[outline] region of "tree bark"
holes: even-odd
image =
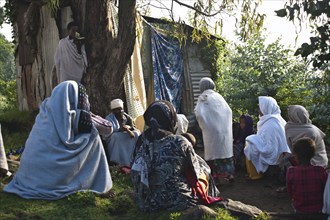
[[[59,2],[61,6],[70,4],[73,14],[73,18],[80,26],[80,32],[86,39],[86,49],[89,65],[86,73],[83,77],[82,83],[86,86],[88,92],[91,105],[91,110],[95,113],[104,116],[110,112],[110,101],[115,98],[120,98],[125,100],[125,95],[123,87],[123,80],[125,72],[134,48],[136,33],[136,13],[135,8],[136,4],[136,0],[120,0],[118,14],[119,23],[118,28],[118,33],[115,32],[112,16],[114,16],[109,9],[110,0],[88,1],[90,0],[74,0],[68,1],[63,0]],[[55,23],[56,18],[52,18],[50,12],[47,18],[40,16],[40,22],[37,26],[32,22],[29,23],[38,37],[32,36],[28,33],[17,35],[20,50],[24,46],[21,39],[25,38],[30,39],[36,39],[37,42],[27,42],[32,48],[37,48],[36,55],[32,56],[25,56],[31,60],[25,59],[22,64],[22,59],[17,59],[21,62],[17,68],[20,75],[17,77],[18,83],[19,105],[22,110],[36,110],[41,101],[49,95],[51,88],[49,84],[51,77],[49,69],[49,65],[53,65],[54,48],[49,52],[44,39],[46,35],[40,31],[43,27],[47,27],[48,23],[44,23],[45,18],[49,22]],[[23,30],[22,24],[17,22],[17,30]],[[19,15],[23,15],[27,11],[20,11]],[[27,48],[23,55],[30,52]],[[14,3],[23,4],[19,0]],[[61,30],[62,27],[58,27],[56,31]],[[39,6],[39,8],[44,7],[48,6]],[[56,35],[57,41],[60,40]],[[38,26],[42,23],[42,27]],[[48,55],[51,51],[52,55]]]
[[[95,113],[104,116],[110,112],[110,103],[112,99],[119,98],[125,100],[125,95],[123,87],[123,80],[125,72],[134,48],[136,33],[136,12],[135,10],[136,0],[120,0],[118,14],[119,23],[118,28],[118,34],[114,29],[116,25],[113,22],[111,11],[109,7],[110,2],[106,0],[96,2],[92,1],[86,1],[86,6],[85,17],[74,11],[83,11],[81,10],[73,10],[78,20],[84,17],[83,31],[86,38],[86,49],[88,56],[89,66],[87,72],[83,78],[83,83],[86,87],[88,92],[92,110]],[[79,5],[74,3],[72,5]]]

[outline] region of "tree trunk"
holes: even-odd
[[[97,1],[99,2],[90,1],[86,1],[86,6],[85,17],[75,11],[81,12],[81,9],[73,8],[74,15],[76,15],[78,20],[84,18],[83,31],[87,43],[86,48],[88,56],[89,66],[87,72],[83,78],[83,84],[86,85],[92,110],[95,113],[104,116],[110,112],[110,103],[112,99],[117,98],[125,99],[125,95],[123,87],[123,77],[134,48],[136,33],[135,6],[137,1],[133,0],[120,0],[118,14],[119,21],[118,34],[114,30],[115,25],[110,18],[114,16],[109,8],[109,0]],[[78,0],[76,4],[74,0],[72,5],[81,6]]]
[[[38,3],[29,3],[22,1],[15,1],[17,13],[17,22],[15,26],[17,47],[16,58],[18,106],[20,110],[29,110],[33,111],[38,109],[40,102],[50,95],[51,89],[50,81],[53,64],[53,58],[58,41],[59,38],[57,28],[54,19],[50,17],[50,13],[46,5],[42,5]]]
[[[90,0],[73,0],[69,1],[61,0],[59,5],[64,6],[70,5],[73,12],[73,18],[80,26],[80,31],[82,35],[86,37],[86,49],[89,65],[86,73],[83,77],[82,83],[86,86],[89,95],[92,111],[97,114],[104,116],[110,111],[110,101],[115,98],[120,98],[125,99],[125,95],[123,87],[123,78],[134,47],[136,35],[136,22],[135,24],[136,12],[135,10],[136,0],[119,0],[118,20],[119,19],[118,33],[115,32],[111,11],[109,8],[110,0],[88,1]],[[18,13],[16,28],[18,46],[17,61],[18,76],[17,80],[18,88],[18,98],[20,109],[29,110],[36,110],[41,101],[51,94],[51,68],[54,62],[53,58],[58,41],[60,36],[59,31],[64,27],[55,27],[61,23],[56,21],[50,12],[46,13],[43,11],[48,10],[47,5],[34,5],[32,15],[37,15],[26,25],[23,21],[29,19],[26,15],[28,10],[31,5],[36,3],[28,3],[25,1],[15,1],[16,7],[20,9]],[[50,32],[52,37],[48,37]]]

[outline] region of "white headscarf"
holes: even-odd
[[[260,112],[264,115],[260,117],[260,120],[257,125],[258,131],[259,129],[259,127],[263,125],[265,122],[271,118],[276,118],[284,127],[286,123],[286,122],[282,117],[280,108],[277,103],[277,102],[274,98],[267,96],[260,96],[258,97],[259,103]]]
[[[247,158],[252,161],[258,173],[265,172],[268,168],[269,165],[278,165],[280,157],[283,152],[291,152],[287,144],[286,140],[284,127],[286,123],[284,119],[280,116],[281,111],[275,99],[271,97],[263,96],[259,96],[259,108],[263,115],[260,119],[257,125],[258,130],[256,135],[251,135],[246,138],[246,146],[244,152]]]

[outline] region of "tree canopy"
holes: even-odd
[[[224,95],[232,108],[234,116],[238,117],[242,114],[247,113],[254,115],[258,115],[256,110],[258,102],[258,96],[271,96],[275,98],[281,106],[283,116],[286,117],[286,109],[289,104],[300,104],[305,106],[311,104],[306,100],[306,96],[310,96],[311,92],[307,87],[308,79],[309,75],[304,62],[300,62],[294,57],[292,52],[280,44],[278,40],[268,45],[265,44],[266,36],[262,34],[256,34],[244,44],[236,46],[229,58],[230,64],[224,73],[223,80],[219,87],[220,93]]]
[[[300,26],[302,21],[308,20],[313,30],[314,35],[310,39],[310,43],[303,43],[300,48],[299,47],[294,55],[300,55],[306,58],[311,58],[314,67],[319,68],[326,68],[322,65],[329,64],[330,58],[330,0],[302,0],[294,1],[290,0],[285,6],[285,8],[276,11],[278,17],[286,17],[289,21],[298,22]]]

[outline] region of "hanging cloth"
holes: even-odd
[[[182,90],[183,84],[183,52],[178,41],[174,39],[157,32],[152,28],[150,28],[151,32],[151,37],[152,57],[154,76],[155,100],[166,100],[171,102],[174,106],[177,112],[179,112],[181,101]]]

